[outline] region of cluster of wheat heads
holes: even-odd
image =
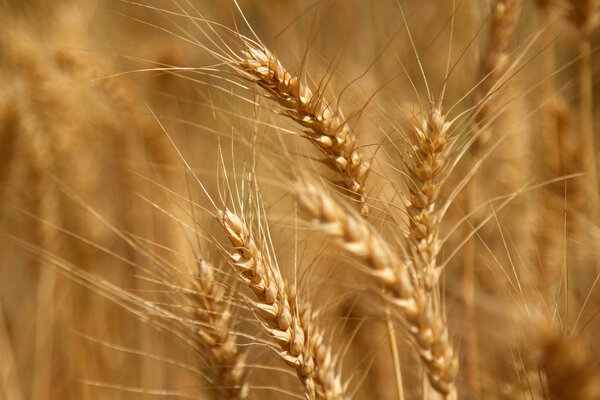
[[[575,0],[405,1],[385,0],[311,1],[213,0],[76,1],[0,0],[0,12],[10,16],[0,42],[0,399],[184,398],[207,399],[600,399],[599,333],[600,218],[594,141],[598,122],[595,91],[599,2]]]

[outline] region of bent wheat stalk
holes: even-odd
[[[371,276],[385,289],[391,303],[400,313],[406,322],[410,334],[426,370],[430,382],[435,390],[447,397],[453,396],[456,390],[454,380],[458,370],[458,358],[450,342],[447,326],[439,311],[434,305],[428,291],[420,283],[411,264],[404,264],[389,246],[366,220],[350,212],[341,206],[322,189],[308,184],[298,184],[296,190],[299,204],[319,230],[329,236],[342,248],[363,262]]]
[[[259,48],[249,45],[238,65],[246,73],[247,77],[267,91],[272,99],[276,101],[290,118],[305,128],[304,134],[327,156],[329,166],[340,174],[343,179],[345,188],[351,191],[359,200],[362,210],[366,212],[364,183],[370,169],[369,163],[365,158],[365,154],[357,145],[357,137],[351,130],[341,110],[333,110],[330,103],[324,100],[322,93],[314,93],[307,85],[302,83],[299,77],[287,71],[276,56],[266,48]]]
[[[306,301],[302,301],[298,296],[287,288],[277,268],[271,261],[268,255],[264,253],[256,242],[249,226],[244,219],[228,209],[218,212],[218,219],[235,249],[229,252],[230,261],[236,269],[237,275],[242,282],[253,291],[258,301],[253,303],[266,325],[267,332],[280,345],[279,355],[294,369],[305,388],[308,399],[322,398],[328,400],[345,399],[344,390],[330,347],[324,342],[324,338]]]

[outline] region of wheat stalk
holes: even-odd
[[[403,317],[422,361],[426,368],[429,380],[434,389],[446,396],[453,396],[455,391],[454,379],[458,371],[458,359],[450,342],[447,326],[441,315],[434,305],[429,292],[421,284],[416,272],[410,263],[403,263],[389,246],[366,220],[353,214],[338,204],[322,189],[309,184],[298,184],[296,188],[298,202],[317,228],[330,237],[342,248],[362,261],[368,268],[369,274],[386,290],[390,301]]]
[[[253,304],[266,324],[266,330],[280,347],[279,355],[294,369],[305,388],[308,399],[323,398],[328,400],[345,399],[343,386],[330,348],[324,341],[324,336],[318,328],[316,320],[306,300],[301,300],[298,295],[287,288],[277,268],[256,242],[249,226],[245,220],[230,210],[226,209],[218,212],[218,219],[235,249],[228,254],[241,282],[253,291],[258,301]]]

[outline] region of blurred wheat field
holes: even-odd
[[[595,142],[598,138],[599,2],[594,0],[425,0],[271,1],[261,0],[0,0],[0,395],[6,399],[132,399],[175,398],[214,399],[600,399],[600,293],[600,203]]]

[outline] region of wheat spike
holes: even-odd
[[[269,93],[270,97],[280,104],[288,116],[305,128],[304,134],[327,156],[330,167],[339,173],[344,181],[344,186],[356,196],[365,212],[365,193],[364,182],[370,170],[370,166],[363,151],[357,145],[357,137],[351,130],[341,110],[333,110],[328,102],[323,98],[321,93],[315,93],[296,76],[287,71],[276,56],[266,48],[248,47],[238,65],[248,74],[250,78]]]
[[[412,151],[411,156],[407,163],[410,176],[407,180],[410,196],[407,206],[409,221],[408,250],[417,273],[425,289],[429,291],[433,288],[439,277],[440,272],[437,266],[436,259],[441,247],[438,230],[439,220],[438,199],[445,168],[448,162],[451,139],[449,135],[450,123],[445,121],[439,107],[432,105],[427,115],[423,120],[421,125],[414,128],[416,142],[412,144]]]
[[[410,263],[403,263],[366,220],[353,214],[341,206],[322,189],[312,185],[300,184],[296,189],[299,204],[312,220],[316,227],[334,240],[340,247],[361,260],[368,268],[371,275],[387,292],[390,301],[403,317],[422,361],[426,368],[429,380],[436,390],[446,396],[452,396],[455,391],[454,379],[458,371],[458,359],[449,339],[448,329],[445,322],[433,303],[429,292],[421,286],[414,270]]]
[[[290,291],[285,284],[277,268],[256,242],[249,226],[244,219],[228,209],[219,212],[219,221],[235,249],[229,253],[231,263],[236,269],[237,275],[242,282],[253,291],[258,301],[253,303],[267,325],[268,333],[281,348],[280,355],[295,370],[305,389],[308,399],[322,398],[327,400],[344,399],[344,391],[331,350],[326,343],[306,300],[301,300],[298,295]]]
[[[475,122],[477,126],[485,125],[486,121],[490,116],[493,105],[493,98],[495,93],[499,88],[501,81],[507,70],[509,63],[508,51],[510,42],[513,36],[516,24],[517,10],[517,0],[496,0],[492,3],[491,18],[488,46],[480,62],[480,76],[481,82],[478,86],[475,95],[476,104],[480,104],[479,109],[475,115]],[[485,131],[479,135],[475,143],[476,148],[483,146],[489,139],[489,132]]]
[[[214,266],[203,259],[198,262],[198,268],[196,276],[189,283],[191,290],[185,294],[192,307],[192,314],[191,318],[198,327],[196,340],[200,348],[206,349],[206,362],[215,373],[215,388],[220,398],[234,400],[241,400],[246,398],[248,394],[248,382],[246,382],[245,359],[244,355],[240,354],[236,345],[234,336],[230,335],[230,327],[232,323],[232,316],[228,306],[224,306],[223,295],[223,287],[214,282]]]

